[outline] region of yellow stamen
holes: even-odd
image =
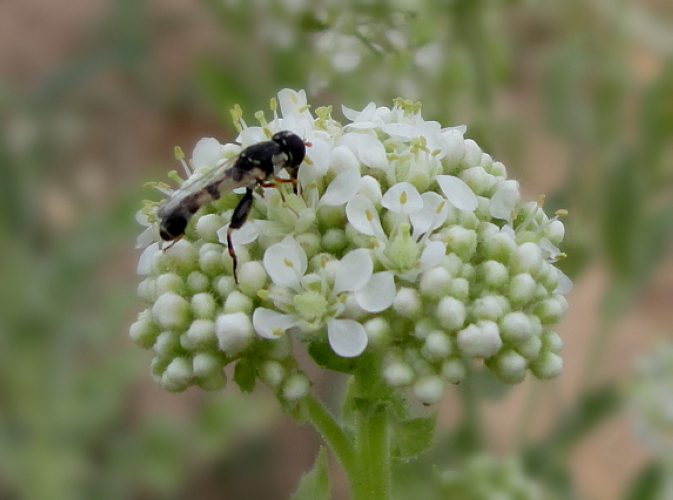
[[[255,117],[259,122],[262,127],[266,127],[267,126],[267,122],[264,115],[264,112],[260,110],[255,113]]]
[[[406,191],[402,191],[401,195],[400,193],[399,202],[402,204],[406,204],[408,200],[408,195]]]
[[[287,259],[284,259],[284,263],[287,267],[292,268],[294,268],[294,266],[293,262]]]
[[[542,194],[543,195],[540,195],[537,201],[538,206],[541,208],[544,206],[545,198],[546,200],[546,195]]]
[[[175,146],[174,151],[174,153],[176,160],[180,161],[184,159],[185,159],[185,155],[183,151],[179,146]]]
[[[556,211],[555,214],[556,215],[560,217],[563,216],[567,216],[568,214],[568,210],[564,209],[560,209]]]
[[[270,109],[275,112],[276,110],[277,112],[278,106],[277,100],[274,96],[270,101]]]

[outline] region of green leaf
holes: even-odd
[[[654,500],[663,498],[663,490],[665,479],[665,473],[661,463],[654,461],[645,465],[630,485],[624,497],[627,500]]]
[[[409,419],[397,422],[393,421],[391,427],[392,428],[391,447],[392,456],[401,459],[410,459],[428,449],[432,444],[433,439],[436,427],[437,413],[435,412],[428,416]]]
[[[321,340],[313,340],[308,347],[308,353],[318,365],[324,368],[343,373],[352,374],[357,366],[358,358],[346,358],[339,356],[333,352],[328,342]]]
[[[330,500],[330,483],[328,471],[328,465],[327,454],[325,448],[321,446],[318,456],[311,470],[302,476],[298,489],[292,496],[292,500]]]
[[[254,389],[256,381],[256,376],[254,364],[249,358],[242,358],[236,363],[234,373],[234,380],[240,388],[242,392],[250,392]]]

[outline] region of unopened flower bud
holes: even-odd
[[[428,334],[428,335],[425,339],[425,343],[421,349],[421,353],[427,360],[438,360],[447,357],[452,351],[451,341],[448,335],[438,329]]]
[[[198,377],[206,378],[219,371],[222,371],[222,365],[220,359],[212,353],[208,352],[199,352],[194,355],[192,362],[194,374]]]
[[[434,404],[440,401],[444,393],[444,382],[438,375],[430,375],[420,378],[414,385],[414,395],[424,404],[429,405]]]
[[[396,312],[401,315],[408,318],[414,318],[419,316],[422,311],[422,303],[419,294],[414,289],[408,288],[401,288],[396,295],[393,303],[393,307]]]
[[[182,278],[173,273],[166,273],[157,277],[155,283],[156,293],[158,297],[168,292],[171,292],[178,295],[185,295],[186,291],[186,285]]]
[[[422,295],[435,300],[449,294],[451,282],[451,275],[447,269],[441,266],[437,266],[427,271],[422,274],[420,284],[420,290]]]
[[[200,348],[215,347],[217,340],[215,333],[215,325],[213,321],[204,319],[198,319],[193,321],[188,330],[180,336],[180,342],[183,348],[190,350],[195,350]]]
[[[503,340],[509,342],[518,343],[526,341],[533,333],[533,325],[532,325],[528,315],[520,311],[516,311],[508,314],[503,317],[500,322],[500,330]]]
[[[539,245],[532,242],[526,242],[519,246],[513,254],[512,264],[517,273],[527,273],[535,277],[539,271],[543,261],[542,251]]]
[[[240,265],[237,272],[241,291],[250,296],[254,296],[267,284],[268,278],[267,274],[262,264],[257,261],[249,261]]]
[[[138,315],[138,320],[131,325],[129,330],[129,334],[132,340],[143,348],[148,348],[155,344],[156,339],[160,332],[158,325],[153,320],[151,312],[149,310],[145,310]]]
[[[197,233],[204,241],[213,242],[218,242],[218,237],[217,233],[225,224],[224,218],[217,214],[207,214],[198,218],[195,227]]]
[[[462,327],[466,318],[466,311],[463,303],[453,297],[448,296],[441,299],[436,308],[436,316],[439,323],[442,327],[448,331],[456,330]]]
[[[188,275],[187,280],[187,286],[190,292],[194,293],[203,292],[207,290],[210,285],[210,282],[207,276],[202,273],[198,271],[194,271]]]
[[[458,333],[457,339],[459,348],[465,353],[471,356],[480,357],[490,357],[497,353],[502,346],[502,342],[497,324],[491,321],[479,321],[478,323],[469,325]]]
[[[563,367],[563,361],[561,357],[551,352],[543,352],[530,366],[531,370],[538,379],[548,379],[557,377],[561,374]]]
[[[310,383],[307,377],[301,373],[295,373],[288,377],[283,384],[282,394],[285,399],[289,401],[296,401],[302,399],[308,394],[310,387]]]
[[[254,338],[254,330],[249,316],[242,312],[237,312],[232,314],[224,314],[219,316],[216,321],[216,333],[218,340],[220,349],[230,356],[234,356],[246,348],[251,343]]]
[[[253,303],[251,298],[238,291],[234,291],[229,294],[224,303],[224,312],[227,314],[239,313],[251,314],[253,307]]]
[[[451,358],[442,363],[442,376],[448,381],[453,384],[459,384],[464,379],[467,374],[465,366],[462,360],[458,358]]]
[[[260,369],[259,375],[261,380],[269,386],[274,388],[280,385],[285,377],[286,371],[282,364],[277,361],[270,360],[263,363]]]
[[[383,377],[388,384],[393,387],[404,387],[409,385],[414,381],[415,376],[413,369],[407,364],[400,360],[388,363],[386,363],[382,373]]]
[[[511,302],[514,307],[522,307],[528,304],[534,300],[536,295],[537,284],[531,275],[526,273],[518,274],[511,279],[509,289],[509,297]]]
[[[523,356],[512,350],[506,350],[499,353],[489,361],[489,365],[495,372],[501,380],[507,383],[513,384],[521,382],[525,377],[527,365],[527,360]]]
[[[182,297],[172,292],[166,292],[159,297],[152,308],[152,314],[156,321],[163,327],[167,329],[178,329],[185,328],[191,319],[191,312],[190,304]]]
[[[192,303],[191,303],[194,315],[197,318],[205,318],[209,319],[214,318],[217,305],[214,297],[209,293],[198,293],[192,297]]]
[[[193,375],[192,366],[191,362],[187,358],[181,357],[176,357],[168,365],[161,378],[161,385],[170,392],[179,392],[184,390],[189,386],[190,380]]]

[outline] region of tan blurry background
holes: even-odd
[[[423,101],[423,116],[450,125],[467,123],[468,134],[519,179],[527,200],[546,194],[547,212],[568,208],[565,270],[575,281],[568,314],[558,330],[564,341],[564,375],[553,382],[526,382],[507,391],[489,379],[477,393],[481,419],[477,437],[492,452],[534,461],[536,443],[557,444],[552,462],[531,470],[554,497],[619,498],[654,456],[633,432],[632,418],[620,411],[635,358],[673,331],[673,196],[673,7],[668,0],[504,1],[415,2],[413,8],[403,2],[369,2],[359,8],[309,1],[177,0],[108,0],[53,2],[32,0],[0,2],[0,498],[286,498],[314,459],[320,440],[308,426],[297,427],[264,390],[243,398],[233,384],[222,392],[208,395],[193,389],[178,395],[163,393],[148,376],[150,356],[131,343],[126,332],[137,311],[134,238],[142,229],[133,221],[142,199],[155,195],[141,186],[175,168],[174,145],[189,151],[201,136],[214,136],[223,142],[235,139],[228,110],[239,103],[249,124],[281,87],[305,88],[314,107],[333,103],[338,119],[341,104],[360,109],[371,100],[387,106],[397,95]],[[460,428],[463,399],[452,387],[440,408],[439,448],[418,461],[418,467],[457,465],[442,447],[444,434]],[[323,397],[336,406],[343,379],[309,369]],[[335,496],[346,499],[347,488],[334,462]],[[413,473],[400,476],[414,492]]]

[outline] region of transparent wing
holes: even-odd
[[[215,182],[224,180],[228,177],[239,155],[233,157],[222,161],[221,163],[212,169],[200,174],[196,173],[183,183],[178,190],[174,192],[172,197],[163,203],[159,209],[158,216],[172,212],[186,197],[199,192]],[[220,192],[224,192],[228,190],[232,190],[244,184],[233,182],[231,186],[220,186]]]

